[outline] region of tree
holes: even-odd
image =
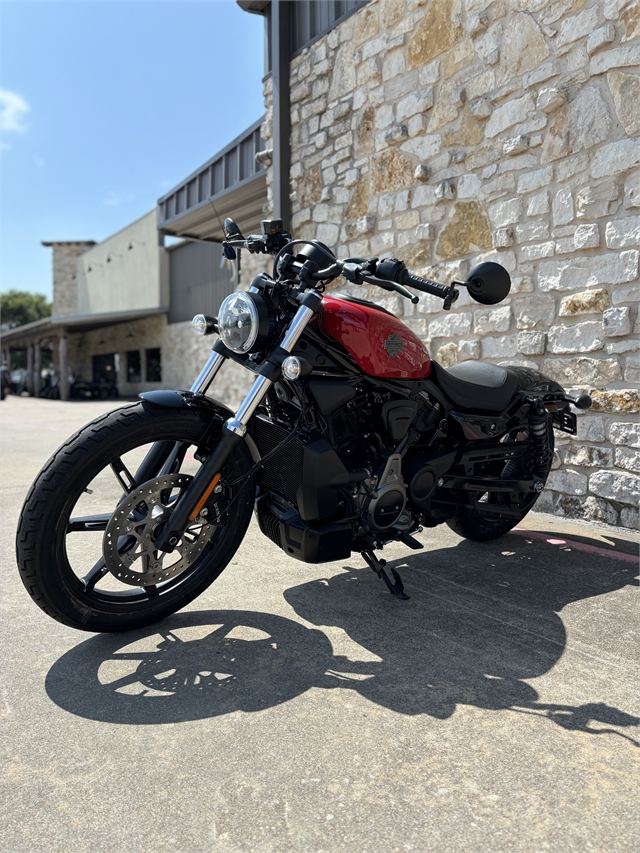
[[[44,295],[15,290],[10,290],[4,293],[0,293],[0,329],[3,331],[41,319],[51,314],[51,305]]]

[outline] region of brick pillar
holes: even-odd
[[[68,401],[70,397],[69,370],[68,365],[67,338],[65,330],[59,340],[58,348],[59,360],[59,377],[60,399],[64,401]]]
[[[26,348],[27,352],[27,366],[26,389],[31,396],[33,396],[33,371],[34,367],[33,350],[33,344],[28,344]]]
[[[33,396],[39,397],[41,386],[41,350],[39,341],[36,341],[33,346],[34,351],[33,362],[33,377],[32,381],[33,385]]]

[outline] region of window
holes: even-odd
[[[139,350],[127,351],[127,382],[141,382],[141,358]]]
[[[93,382],[105,382],[115,384],[116,380],[116,361],[115,354],[106,354],[102,355],[95,355],[92,357],[93,377]]]
[[[157,382],[161,381],[161,352],[160,348],[146,349],[146,381],[151,382]]]

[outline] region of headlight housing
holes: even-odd
[[[227,348],[238,354],[246,354],[259,351],[265,347],[275,324],[273,314],[263,297],[257,294],[242,292],[230,294],[222,303],[218,313],[218,324],[219,336]]]

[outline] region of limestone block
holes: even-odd
[[[502,228],[504,229],[499,229],[493,233],[493,248],[507,248],[513,245],[514,239],[512,228]]]
[[[467,31],[471,37],[477,37],[486,31],[490,22],[489,16],[486,11],[483,11],[470,14],[467,19]]]
[[[555,111],[564,105],[567,101],[567,95],[564,89],[557,87],[544,87],[539,93],[536,102],[536,108],[545,113],[549,114]]]
[[[503,155],[512,157],[527,151],[529,147],[529,137],[525,135],[519,135],[506,140],[503,144]]]
[[[640,207],[640,172],[629,176],[625,182],[624,187],[624,209],[635,209]]]
[[[608,108],[599,88],[594,86],[582,89],[574,100],[559,109],[554,115],[543,143],[540,163],[545,164],[591,148],[608,138],[612,123]]]
[[[577,433],[576,440],[580,441],[601,442],[605,440],[605,424],[604,419],[600,416],[586,415],[582,414],[577,419]]]
[[[565,187],[557,192],[554,197],[552,204],[553,221],[554,225],[564,225],[569,223],[573,220],[574,216],[573,196],[570,187]]]
[[[612,295],[612,304],[617,305],[628,302],[640,303],[640,282],[637,281],[632,284],[625,287],[618,287],[613,290]]]
[[[640,448],[640,423],[636,422],[619,422],[612,423],[609,429],[609,439],[615,445],[624,445],[634,448]]]
[[[620,468],[635,473],[640,473],[640,451],[626,447],[616,449],[615,454],[615,467]]]
[[[550,209],[549,196],[547,190],[529,197],[527,204],[527,216],[532,217],[543,215],[548,213]]]
[[[554,255],[555,249],[555,241],[547,241],[547,242],[532,244],[524,246],[520,251],[520,262],[523,263],[550,257]]]
[[[594,494],[604,498],[633,506],[637,506],[640,499],[640,477],[616,471],[599,471],[589,476],[589,490]]]
[[[399,125],[393,125],[385,132],[384,137],[385,143],[388,145],[398,145],[405,141],[409,138],[409,133],[406,124],[401,124]],[[337,147],[337,140],[336,145]]]
[[[587,467],[595,467],[604,468],[613,466],[614,451],[610,448],[588,446],[572,444],[567,450],[564,457],[564,461],[565,465],[571,465]]]
[[[592,177],[597,178],[615,175],[620,172],[626,171],[640,164],[640,137],[625,139],[605,145],[598,149],[592,161],[591,172]]]
[[[458,314],[449,314],[431,321],[429,324],[429,336],[431,339],[438,338],[454,338],[467,333],[471,331],[473,317],[471,313],[462,313]]]
[[[441,150],[442,144],[442,138],[440,134],[426,134],[426,135],[410,139],[402,145],[402,150],[417,156],[421,160],[427,162],[433,158]]]
[[[581,287],[587,287],[610,284],[619,284],[635,280],[638,275],[638,266],[640,254],[636,249],[618,253],[610,253],[593,257],[541,262],[538,275],[539,289],[544,292],[570,290],[576,290]]]
[[[585,36],[590,34],[597,27],[598,21],[598,8],[594,6],[583,10],[578,14],[564,19],[561,24],[559,32],[556,39],[556,47],[561,48],[572,43]]]
[[[400,230],[413,229],[419,224],[419,215],[418,211],[413,210],[397,215],[395,219],[395,227]]]
[[[501,85],[539,66],[550,53],[541,29],[530,15],[519,12],[512,15],[505,26],[501,50],[498,84]]]
[[[387,191],[396,191],[412,185],[415,166],[412,161],[407,158],[399,150],[391,149],[371,159],[371,188],[375,194]]]
[[[605,235],[606,243],[609,248],[615,248],[636,247],[640,246],[640,215],[636,215],[608,222],[606,226]]]
[[[460,177],[457,183],[457,197],[460,199],[477,199],[481,186],[481,180],[476,174],[465,174]]]
[[[517,343],[518,351],[525,355],[535,355],[544,354],[545,348],[546,336],[544,332],[538,331],[523,331],[518,333],[517,338]]]
[[[361,10],[355,17],[353,39],[354,46],[357,46],[377,35],[378,31],[378,9],[374,6],[373,8],[367,7]]]
[[[613,24],[608,23],[590,33],[587,40],[587,54],[592,55],[595,53],[602,47],[615,41],[615,28]]]
[[[622,375],[618,359],[596,359],[585,356],[569,359],[544,359],[542,367],[542,372],[557,380],[563,386],[579,384],[586,385],[601,385],[620,380]],[[604,394],[609,392],[602,392],[590,391],[592,398],[595,393]]]
[[[555,249],[556,255],[567,254],[573,254],[575,251],[575,246],[573,237],[564,237],[557,240],[555,245]]]
[[[610,391],[605,391],[594,389],[589,391],[593,401],[592,410],[612,414],[624,414],[637,413],[640,409],[640,392],[636,389],[622,389]],[[622,378],[619,374],[616,379]],[[620,373],[618,364],[618,373]]]
[[[511,277],[511,287],[510,294],[531,293],[533,290],[533,283],[531,277],[526,275],[524,276]]]
[[[567,327],[563,325],[553,326],[549,329],[547,347],[550,353],[567,354],[597,351],[603,348],[605,343],[602,323],[595,321],[588,321]]]
[[[482,335],[497,332],[504,332],[508,331],[511,321],[512,312],[510,306],[505,306],[501,308],[485,308],[474,311],[474,333]]]
[[[480,120],[487,118],[492,114],[493,110],[491,103],[488,98],[480,98],[469,105],[469,111],[473,117]]]
[[[501,264],[510,273],[514,273],[517,268],[517,265],[514,251],[502,251],[492,250],[480,254],[475,257],[474,264],[479,264],[485,262],[495,262]]]
[[[624,527],[636,530],[640,529],[640,512],[638,509],[631,507],[622,507],[620,514],[620,524]]]
[[[523,97],[509,101],[494,110],[489,119],[485,129],[485,133],[487,137],[492,138],[508,128],[525,121],[533,115],[535,110],[535,103],[532,94],[526,93]]]
[[[584,224],[577,227],[573,239],[574,245],[576,250],[599,247],[600,243],[600,236],[597,224]]]
[[[624,30],[624,34],[620,41],[625,42],[640,35],[640,7],[637,0],[630,2],[620,14],[620,21]]]
[[[404,73],[406,69],[406,64],[403,50],[396,50],[390,52],[385,55],[382,65],[382,80],[387,81]]]
[[[547,480],[547,488],[569,495],[584,495],[587,491],[587,476],[578,472],[567,469],[562,469],[555,471],[551,471]]]
[[[548,167],[525,174],[519,176],[517,189],[519,194],[535,191],[551,183],[553,176],[553,169],[549,165]]]
[[[608,341],[606,345],[606,352],[609,354],[622,354],[640,351],[640,338],[625,338],[621,340]]]
[[[578,175],[582,175],[587,171],[589,164],[589,155],[585,152],[580,153],[559,161],[555,165],[556,179],[558,183],[563,183]]]
[[[594,313],[600,313],[606,310],[609,304],[609,296],[607,290],[600,288],[596,289],[575,293],[563,298],[560,304],[559,316],[572,316],[577,314]]]
[[[307,99],[311,94],[311,87],[307,82],[303,82],[291,88],[290,97],[291,103],[295,103]]]
[[[607,337],[617,337],[630,334],[631,330],[631,324],[630,309],[627,307],[616,307],[605,310],[603,314],[603,329]]]
[[[628,355],[626,359],[625,374],[625,380],[632,383],[640,384],[640,355]]]
[[[432,0],[427,9],[408,45],[407,56],[410,68],[415,68],[424,65],[442,53],[450,49],[463,35],[463,29],[461,21],[461,0]]]
[[[436,204],[452,200],[456,198],[456,186],[454,181],[448,180],[439,183],[435,189],[435,200]]]
[[[516,355],[518,351],[516,335],[505,335],[498,337],[489,337],[482,339],[481,343],[482,351],[482,357],[495,359],[512,357]]]
[[[427,183],[431,175],[431,169],[428,165],[424,164],[420,164],[415,168],[414,177],[422,183]]]
[[[406,120],[417,114],[422,113],[432,108],[434,104],[434,97],[433,88],[429,87],[412,93],[398,102],[396,109],[396,118],[400,121]]]
[[[607,501],[601,498],[590,495],[585,498],[581,497],[564,496],[560,496],[557,503],[557,512],[571,518],[582,518],[587,520],[596,521],[612,525],[617,525],[619,516],[615,507]]]
[[[426,224],[422,224],[417,226],[416,231],[416,240],[433,240],[435,235],[435,231],[434,226],[430,223]]]
[[[614,214],[619,206],[619,190],[614,180],[608,179],[598,184],[588,186],[580,190],[576,197],[576,214],[578,218],[595,219]]]
[[[498,202],[489,207],[489,217],[493,225],[497,228],[501,228],[516,223],[521,219],[523,210],[523,202],[520,197],[513,198]]]
[[[640,65],[640,45],[632,45],[634,46],[621,47],[602,52],[597,54],[591,58],[589,66],[589,75],[594,76],[604,73],[614,68]]]
[[[607,79],[614,102],[617,115],[626,132],[629,136],[640,134],[640,112],[638,105],[640,98],[640,79],[636,73],[628,74],[615,70],[607,73]]]
[[[441,231],[436,248],[437,254],[442,258],[447,259],[456,258],[466,254],[475,248],[480,250],[491,248],[492,244],[492,235],[487,217],[481,204],[476,201],[458,201],[454,206],[451,218]]]

